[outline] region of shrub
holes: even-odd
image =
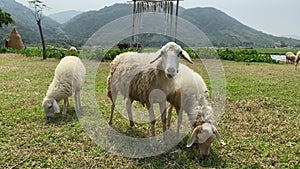
[[[271,58],[270,54],[261,54],[257,52],[257,51],[253,49],[249,49],[237,50],[236,51],[226,48],[225,50],[223,49],[219,49],[218,51],[218,55],[219,55],[221,59],[228,60],[236,61],[241,62],[257,62],[274,63],[278,63],[280,62]]]
[[[22,54],[28,57],[42,57],[42,48],[38,47],[28,47],[26,48],[21,50],[17,50],[10,48],[0,48],[0,53],[11,53]],[[80,51],[70,51],[64,48],[59,48],[52,46],[48,46],[46,49],[46,54],[48,58],[62,58],[67,55],[79,56]]]

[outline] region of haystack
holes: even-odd
[[[22,39],[18,32],[17,32],[16,28],[13,28],[12,32],[11,33],[6,40],[6,44],[7,46],[5,47],[8,47],[19,50],[24,49],[24,43],[23,45]]]

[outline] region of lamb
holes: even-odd
[[[293,52],[288,52],[285,54],[286,58],[286,63],[291,63],[289,62],[294,63],[295,61],[295,56]]]
[[[75,105],[75,110],[76,112],[80,111],[81,105],[80,92],[82,88],[84,81],[86,71],[85,67],[79,58],[74,56],[65,56],[60,62],[57,66],[55,70],[55,75],[51,84],[49,85],[48,90],[42,104],[45,113],[47,117],[53,117],[55,112],[59,113],[60,109],[58,103],[60,100],[64,99],[64,105],[62,115],[65,116],[67,115],[67,108],[69,104],[68,96],[74,95]]]
[[[300,61],[300,51],[298,51],[295,58],[295,70],[297,70],[297,66],[299,61]]]
[[[175,78],[176,83],[179,87],[178,88],[179,91],[175,92],[173,96],[169,96],[174,99],[170,99],[171,106],[168,111],[168,126],[170,123],[172,109],[174,106],[178,115],[177,124],[177,135],[179,135],[179,130],[182,120],[182,113],[184,110],[187,114],[193,129],[193,131],[188,141],[187,146],[188,147],[192,146],[197,136],[199,144],[201,156],[204,158],[208,158],[210,147],[215,138],[224,145],[225,145],[220,136],[215,126],[212,107],[210,105],[208,100],[209,96],[207,88],[201,76],[186,66],[180,63],[179,67],[180,71]]]
[[[148,110],[151,124],[151,135],[155,137],[155,119],[153,107],[153,103],[159,103],[160,109],[162,115],[161,118],[163,122],[163,131],[166,131],[166,117],[165,108],[166,100],[170,94],[175,91],[174,78],[177,75],[180,58],[181,57],[191,63],[193,63],[187,52],[183,50],[180,46],[173,42],[170,42],[165,45],[156,53],[139,53],[129,52],[118,55],[111,64],[111,71],[109,76],[107,79],[107,95],[112,102],[109,123],[111,126],[116,98],[119,91],[127,100],[126,107],[131,126],[135,126],[132,117],[131,106],[133,101],[138,101],[144,105],[145,105]],[[163,95],[167,97],[162,97]]]

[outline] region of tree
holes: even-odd
[[[0,7],[0,29],[4,23],[4,25],[6,25],[10,24],[14,24],[15,22],[11,16],[11,14],[5,12],[4,13]]]
[[[29,4],[29,6],[30,6],[32,10],[37,24],[39,29],[42,45],[43,51],[43,59],[45,60],[47,58],[46,53],[46,48],[45,41],[43,35],[41,23],[42,19],[42,13],[43,9],[47,7],[42,1],[43,0],[28,0]]]

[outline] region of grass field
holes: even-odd
[[[218,142],[214,142],[209,159],[205,161],[199,159],[198,147],[195,145],[190,148],[185,148],[187,137],[175,147],[163,154],[153,157],[135,159],[118,156],[107,151],[93,141],[84,131],[75,113],[72,99],[68,111],[70,116],[63,118],[59,115],[50,120],[46,118],[41,105],[42,100],[53,77],[55,68],[60,60],[50,59],[43,61],[39,58],[26,58],[20,55],[6,54],[0,54],[0,164],[0,168],[173,168],[277,168],[300,168],[300,93],[297,88],[300,78],[300,71],[294,71],[292,65],[280,64],[250,63],[222,61],[225,70],[227,86],[227,98],[224,112],[218,127],[220,133],[227,146],[221,146]],[[99,107],[107,119],[111,104],[106,96],[106,80],[109,70],[109,62],[103,62],[97,76],[96,94]],[[114,120],[116,124],[114,127],[122,132],[132,136],[149,136],[150,124],[140,124],[135,128],[130,128],[129,123],[116,114]],[[196,61],[192,68],[199,72],[203,72],[200,62]],[[156,129],[162,129],[158,125]],[[207,80],[207,75],[203,78]]]

